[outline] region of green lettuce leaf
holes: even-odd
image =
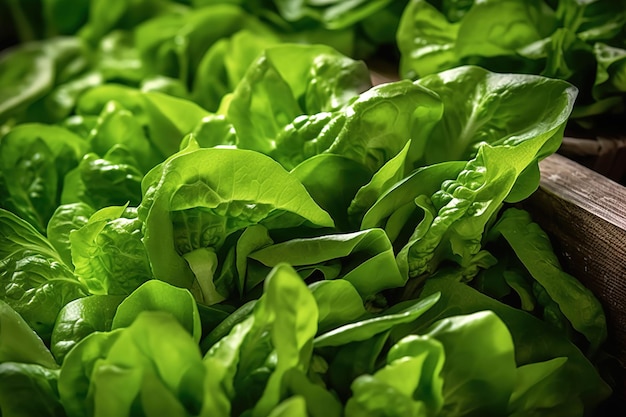
[[[506,210],[490,231],[490,235],[500,234],[503,236],[535,280],[543,287],[551,299],[557,303],[559,308],[571,323],[574,328],[585,336],[590,343],[590,348],[593,352],[604,342],[607,336],[606,321],[602,306],[593,293],[575,278],[563,271],[553,249],[548,236],[538,225],[532,221],[530,214],[522,210],[511,208]]]
[[[222,246],[228,235],[259,222],[269,229],[296,227],[304,224],[315,227],[333,227],[332,218],[314,202],[300,182],[269,157],[253,151],[237,149],[190,149],[175,156],[156,168],[144,178],[144,198],[139,208],[139,219],[144,222],[143,238],[154,277],[191,290],[200,302],[210,303],[221,300],[227,294],[216,294],[213,276],[217,266],[215,251]],[[162,227],[169,223],[173,227]]]
[[[88,149],[87,143],[71,132],[58,126],[35,123],[26,123],[14,127],[0,142],[0,174],[3,178],[7,189],[7,194],[0,197],[0,206],[10,210],[29,222],[41,232],[45,231],[48,221],[59,204],[64,175],[76,166]]]
[[[34,227],[10,212],[0,209],[0,234],[3,243],[0,247],[0,283],[0,299],[13,308],[44,341],[49,341],[53,326],[60,309],[69,302],[87,294],[87,290],[73,274],[71,270],[62,260],[58,253],[46,238],[36,231]]]
[[[110,206],[96,212],[91,216],[86,224],[70,233],[70,241],[72,260],[75,267],[74,272],[77,277],[89,290],[90,294],[128,295],[148,279],[152,278],[149,261],[142,240],[142,223],[137,217],[136,210],[125,206]]]

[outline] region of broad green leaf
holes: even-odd
[[[160,157],[157,151],[153,148],[151,143],[145,135],[143,128],[131,111],[115,101],[109,101],[102,110],[98,118],[97,124],[92,129],[88,139],[91,145],[92,151],[98,155],[104,156],[116,145],[121,146],[127,150],[129,154],[137,162],[137,167],[144,173],[161,161]]]
[[[331,154],[320,154],[307,159],[291,170],[291,174],[300,180],[314,200],[326,211],[330,214],[339,230],[349,230],[348,206],[360,187],[366,183],[370,178],[369,170],[364,166],[344,156]]]
[[[75,169],[69,172],[65,177],[61,199],[62,204],[84,203],[98,209],[110,206],[129,204],[135,206],[139,204],[141,199],[141,188],[142,174],[138,167],[135,159],[130,155],[128,150],[123,147],[117,145],[101,159],[94,153],[86,154]]]
[[[574,277],[563,271],[553,249],[548,236],[538,225],[532,221],[530,214],[522,210],[512,208],[506,210],[489,234],[499,234],[503,236],[535,280],[544,287],[549,296],[558,304],[559,308],[572,324],[574,328],[583,334],[591,344],[591,349],[595,350],[604,342],[607,336],[606,321],[602,306],[593,293]]]
[[[170,156],[178,151],[182,140],[188,133],[192,132],[204,117],[210,113],[192,101],[157,92],[144,92],[138,89],[114,83],[108,83],[100,86],[93,88],[82,94],[77,104],[77,113],[83,116],[94,115],[101,115],[111,101],[118,102],[120,112],[122,108],[130,111],[136,120],[147,132],[146,136],[161,158]],[[143,149],[144,145],[140,138],[135,138],[138,147]],[[128,129],[135,129],[135,127],[128,127]]]
[[[316,337],[314,343],[316,348],[320,348],[328,346],[340,346],[351,342],[367,340],[375,335],[386,331],[399,324],[412,322],[434,305],[439,299],[439,294],[433,294],[423,299],[418,300],[400,311],[390,314],[382,314],[375,317],[352,323],[342,326]]]
[[[40,365],[47,368],[54,369],[57,367],[56,363],[50,352],[43,342],[35,332],[9,304],[0,299],[0,364],[7,362],[11,362]]]
[[[438,94],[444,105],[444,113],[440,122],[428,135],[424,160],[426,164],[454,160],[466,160],[470,157],[474,156],[480,144],[487,143],[493,146],[516,146],[525,142],[542,142],[536,157],[542,158],[556,150],[562,138],[562,129],[572,110],[577,93],[577,89],[567,82],[537,76],[522,74],[501,74],[492,72],[473,66],[465,66],[423,78],[415,82]],[[552,99],[548,102],[541,97],[549,94]],[[519,111],[520,107],[526,109],[521,118]],[[462,102],[468,105],[458,105]]]
[[[377,414],[398,416],[422,416],[437,415],[441,410],[443,403],[442,387],[443,383],[440,373],[444,362],[445,354],[442,345],[435,340],[425,337],[409,336],[392,347],[387,360],[388,364],[372,375],[361,375],[352,382],[351,387],[354,394],[348,401],[346,405],[346,416],[354,416],[372,414]]]
[[[0,56],[0,99],[0,120],[5,121],[11,114],[24,108],[29,104],[42,97],[51,90],[54,84],[54,62],[41,46],[37,44],[28,44],[28,45],[5,50]]]
[[[269,153],[275,148],[275,140],[279,133],[300,115],[309,115],[336,110],[352,100],[360,93],[371,86],[370,78],[364,63],[342,55],[331,47],[324,45],[310,45],[284,44],[268,48],[250,65],[245,75],[237,85],[227,107],[227,116],[232,123],[237,133],[239,147]]]
[[[283,262],[289,263],[298,270],[306,270],[313,265],[321,265],[334,262],[338,259],[342,260],[341,271],[339,277],[349,281],[363,297],[373,295],[385,289],[403,286],[405,279],[395,265],[393,249],[384,231],[380,229],[369,229],[352,233],[323,235],[319,237],[294,239],[272,245],[256,251],[250,254],[249,258],[271,268]],[[256,285],[258,282],[248,282],[248,285]]]
[[[361,186],[350,202],[346,212],[350,218],[356,217],[360,218],[372,207],[379,197],[394,185],[405,177],[405,165],[411,141],[409,140],[401,151],[395,156],[388,161],[377,171],[376,171],[367,184]]]
[[[206,7],[189,9],[184,13],[167,13],[148,20],[135,28],[135,34],[136,44],[143,60],[152,71],[172,77],[180,79],[184,85],[188,86],[198,73],[199,66],[208,49],[218,41],[229,37],[243,29],[247,29],[262,36],[273,32],[254,16],[246,12],[243,8],[233,4],[222,4],[216,3]],[[210,68],[211,73],[219,70],[216,68]]]
[[[566,403],[562,403],[562,398],[568,396],[568,391],[572,389],[574,384],[572,382],[559,377],[559,370],[567,361],[567,357],[558,357],[542,362],[538,362],[518,367],[515,389],[509,401],[508,414],[513,417],[519,417],[539,409],[543,415],[550,415],[559,417],[583,415],[584,409],[583,403],[578,399],[572,399]],[[545,395],[548,391],[552,395]]]
[[[460,23],[452,22],[439,10],[426,0],[411,0],[404,10],[396,33],[397,43],[400,53],[400,72],[403,78],[414,79],[454,67],[458,60],[455,49]]]
[[[111,206],[102,209],[93,214],[85,225],[78,229],[71,232],[70,237],[72,260],[75,267],[74,273],[92,294],[128,295],[151,276],[150,267],[143,243],[141,230],[142,224],[137,218],[136,210],[125,206]]]
[[[314,283],[308,286],[316,300],[319,314],[318,333],[324,333],[343,324],[354,321],[367,314],[364,305],[363,300],[354,286],[348,280],[325,280]]]
[[[351,384],[361,375],[374,373],[380,366],[383,359],[383,352],[388,347],[387,342],[389,338],[390,331],[383,331],[364,340],[352,342],[338,346],[335,352],[333,347],[329,347],[330,353],[325,353],[323,348],[315,350],[321,355],[326,358],[328,362],[325,372],[327,375],[326,379],[329,381],[328,388],[336,392],[341,398],[345,399],[351,397]]]
[[[0,367],[0,409],[6,417],[17,416],[62,417],[66,415],[62,405],[59,401],[56,386],[58,375],[58,370],[48,368],[38,364],[10,362],[1,362]]]
[[[435,322],[426,334],[441,343],[445,352],[445,359],[441,375],[444,381],[442,393],[444,398],[443,411],[450,415],[470,415],[474,413],[482,415],[497,415],[506,411],[510,395],[514,388],[516,377],[516,366],[513,340],[507,326],[493,311],[480,311],[472,314],[448,317]]]
[[[105,332],[110,331],[114,316],[117,308],[124,298],[123,296],[109,295],[92,295],[71,301],[62,308],[56,319],[52,333],[51,340],[51,351],[58,362],[62,363],[68,352],[79,342],[93,332]]]
[[[243,77],[248,68],[263,50],[278,43],[277,37],[270,33],[259,33],[248,28],[241,28],[230,37],[223,38],[212,44],[200,61],[193,81],[192,96],[196,102],[209,111],[217,111],[224,95],[232,92]]]
[[[118,338],[122,329],[111,332],[94,332],[86,337],[69,351],[64,360],[60,371],[58,385],[59,397],[68,417],[76,417],[89,415],[89,410],[93,410],[92,406],[93,400],[93,392],[90,392],[90,378],[96,366],[105,359],[112,345]]]
[[[37,123],[26,123],[14,127],[0,141],[0,172],[4,179],[8,194],[0,197],[0,205],[15,212],[34,226],[41,232],[45,231],[48,222],[59,203],[63,179],[66,173],[76,166],[87,150],[87,143],[79,137],[62,127]]]
[[[238,294],[239,297],[243,297],[246,290],[246,283],[248,279],[248,256],[257,250],[261,249],[274,243],[268,232],[267,228],[260,224],[256,224],[245,228],[233,246],[231,246],[222,263],[221,271],[215,279],[215,285],[218,292],[220,293],[232,295]]]
[[[240,357],[240,350],[246,336],[254,324],[254,320],[251,316],[232,327],[230,333],[219,339],[208,351],[203,359],[204,366],[207,372],[205,380],[205,391],[210,393],[209,398],[205,398],[202,408],[202,415],[212,416],[216,415],[221,416],[226,416],[230,415],[231,407],[231,402],[235,395],[233,383]]]
[[[562,383],[570,384],[571,389],[561,393],[555,401],[565,408],[572,402],[582,401],[584,407],[592,409],[611,394],[611,387],[602,379],[594,365],[590,361],[567,337],[546,323],[523,311],[500,302],[477,291],[466,284],[457,282],[458,278],[455,273],[449,274],[442,273],[438,276],[427,280],[421,296],[440,292],[441,300],[431,309],[411,325],[410,329],[405,327],[396,337],[400,338],[409,333],[423,333],[427,327],[441,318],[462,314],[469,314],[489,310],[495,312],[505,324],[511,334],[515,348],[515,359],[518,366],[541,362],[560,357],[568,357],[567,361],[555,373],[554,378],[558,378]]]
[[[440,119],[443,111],[441,101],[438,96],[428,89],[407,80],[403,80],[376,86],[359,95],[357,99],[342,110],[343,125],[328,148],[326,152],[342,155],[352,159],[367,167],[373,173],[398,154],[411,139],[407,159],[407,170],[414,169],[414,162],[422,158],[426,144],[423,139],[429,134]]]
[[[361,223],[361,230],[373,227],[384,227],[391,241],[395,241],[400,231],[409,220],[418,206],[416,200],[419,196],[432,194],[439,189],[444,181],[455,177],[460,173],[464,165],[461,161],[451,161],[419,168],[396,183],[384,192],[366,212]],[[400,226],[396,226],[398,215],[402,215],[403,220]],[[405,210],[408,215],[403,215]]]
[[[82,91],[81,84],[88,86],[89,82],[84,84],[78,75],[88,67],[88,50],[78,37],[56,36],[40,40],[19,44],[5,50],[0,56],[0,117],[1,124],[12,118],[24,121],[35,121],[43,123],[51,123],[59,121],[68,116],[75,102],[77,94]],[[64,89],[64,84],[75,85]]]
[[[554,13],[543,0],[489,0],[485,1],[476,1],[463,17],[459,29],[455,46],[455,53],[459,59],[476,55],[484,57],[513,55],[517,49],[548,36],[556,29],[557,22]]]
[[[44,237],[31,225],[10,212],[0,209],[0,239],[3,243],[0,247],[0,283],[0,298],[16,311],[44,341],[49,341],[51,332],[58,313],[63,306],[74,299],[85,296],[87,289],[77,280],[68,266],[63,263],[60,256],[48,240]]]
[[[282,402],[275,407],[270,413],[267,417],[307,417],[308,415],[306,406],[307,406],[305,398],[300,396],[295,396],[287,399]]]
[[[121,328],[108,333],[93,333],[84,339],[68,353],[62,366],[59,382],[59,391],[61,399],[69,416],[88,415],[132,415],[137,409],[147,416],[157,416],[163,413],[173,416],[185,416],[199,411],[202,405],[205,371],[199,350],[190,333],[180,325],[178,320],[167,312],[147,311],[139,314],[129,327]]]
[[[70,246],[70,233],[74,230],[78,230],[88,222],[89,218],[96,210],[84,203],[73,203],[71,204],[65,204],[58,206],[47,225],[46,234],[50,243],[54,246],[66,265],[73,267]]]
[[[130,326],[142,311],[158,311],[167,312],[177,319],[182,327],[186,329],[198,343],[201,335],[201,326],[199,313],[196,303],[191,294],[188,290],[174,287],[164,282],[156,280],[149,280],[141,285],[122,301],[117,308],[111,324],[111,329],[115,329]]]
[[[594,52],[597,62],[597,74],[593,91],[594,97],[598,100],[607,96],[614,95],[626,92],[626,48],[617,48],[600,42],[594,43]]]
[[[284,374],[292,368],[306,372],[313,350],[313,339],[317,331],[318,311],[315,299],[309,290],[294,270],[286,264],[281,264],[272,270],[265,281],[263,307],[255,311],[255,319],[271,323],[271,338],[276,354],[276,366],[269,379],[262,396],[254,407],[253,416],[267,416],[272,408],[280,402],[282,389],[281,387]]]
[[[183,152],[167,161],[144,178],[145,188],[144,199],[139,208],[139,217],[144,223],[144,242],[155,277],[191,290],[200,302],[204,299],[200,287],[213,278],[211,274],[200,276],[194,275],[193,268],[180,254],[186,254],[198,249],[220,248],[227,236],[236,231],[257,223],[264,224],[268,229],[293,227],[303,224],[318,227],[333,227],[332,218],[313,201],[300,182],[267,156],[249,150],[212,148]],[[173,227],[163,227],[169,223]]]
[[[343,406],[337,397],[323,386],[313,383],[302,371],[292,368],[286,372],[283,378],[283,383],[286,387],[288,395],[304,397],[306,403],[307,415],[314,417],[341,417],[343,414]]]

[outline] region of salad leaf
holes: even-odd
[[[87,410],[93,410],[93,415],[128,415],[138,406],[146,416],[155,416],[165,412],[169,415],[186,415],[196,412],[201,406],[203,397],[202,386],[204,371],[199,350],[189,333],[169,313],[148,311],[141,313],[130,326],[107,333],[93,333],[85,338],[66,356],[59,378],[59,391],[61,399],[69,416],[88,415]]]
[[[68,173],[65,178],[61,200],[62,204],[84,203],[98,209],[113,205],[133,204],[138,205],[141,199],[141,185],[142,175],[136,166],[134,159],[129,160],[128,152],[122,147],[115,147],[101,159],[94,153],[87,153],[76,168]]]
[[[293,269],[286,265],[278,265],[268,276],[265,282],[265,288],[264,297],[255,308],[255,321],[262,323],[271,324],[270,336],[276,353],[276,366],[269,378],[262,395],[254,407],[253,416],[265,416],[280,401],[282,380],[284,375],[288,370],[295,369],[306,371],[313,349],[313,339],[317,331],[318,311],[315,299]]]
[[[152,147],[157,150],[160,160],[177,152],[184,136],[193,131],[196,125],[205,117],[209,115],[207,111],[191,101],[159,92],[151,91],[144,92],[135,88],[113,83],[109,83],[90,89],[80,96],[76,111],[79,115],[86,116],[92,115],[99,116],[104,112],[111,101],[116,101],[123,108],[131,112],[136,119],[147,132],[147,136]],[[135,139],[137,146],[143,149],[143,143],[140,137]],[[131,126],[124,129],[136,129],[125,115],[125,121]],[[113,140],[120,141],[116,134]]]
[[[117,147],[123,147],[134,160],[134,164],[143,174],[155,165],[161,162],[161,158],[146,136],[140,123],[129,109],[124,108],[123,105],[114,101],[109,101],[102,110],[97,119],[97,123],[92,129],[89,135],[88,140],[94,153],[104,156],[111,155],[113,149]]]
[[[117,295],[90,295],[69,302],[60,310],[55,322],[51,337],[51,351],[58,363],[63,363],[64,358],[74,347],[79,342],[92,333],[110,331],[112,327],[112,321],[118,307],[125,297]]]
[[[56,368],[56,363],[47,348],[34,330],[23,320],[21,316],[4,301],[0,300],[0,364],[11,362],[40,365],[44,367],[53,369]]]
[[[248,68],[266,48],[277,45],[279,41],[278,37],[271,33],[260,33],[249,28],[241,28],[230,37],[217,40],[206,52],[199,63],[194,79],[191,93],[194,100],[204,108],[210,111],[218,111],[222,98],[233,91],[244,76]]]
[[[318,333],[325,333],[330,330],[339,326],[356,320],[368,314],[364,306],[363,300],[354,286],[348,280],[325,280],[314,283],[308,286],[316,300],[318,311]]]
[[[154,277],[191,290],[200,302],[219,299],[214,288],[213,276],[216,266],[215,250],[223,244],[226,237],[236,231],[257,223],[264,224],[268,229],[292,227],[306,223],[315,227],[331,227],[333,222],[329,215],[315,204],[300,182],[289,174],[278,164],[268,157],[252,151],[237,149],[203,149],[180,153],[156,168],[144,178],[144,199],[139,207],[139,219],[144,222],[144,241]],[[167,223],[172,224],[171,228],[162,226]]]
[[[439,300],[439,295],[435,294],[431,295],[413,303],[398,312],[392,312],[368,319],[342,326],[321,335],[315,338],[315,347],[318,348],[328,346],[337,346],[356,341],[362,341],[382,332],[384,332],[396,325],[413,321],[434,305]]]
[[[590,348],[595,351],[607,337],[606,321],[602,306],[592,293],[577,280],[563,271],[552,249],[548,236],[537,224],[532,221],[528,212],[514,208],[510,208],[505,211],[491,230],[489,234],[501,234],[511,246],[524,265],[529,271],[533,278],[539,282],[553,300],[558,304],[559,308],[572,324],[575,329],[584,334],[591,344]]]
[[[440,118],[442,111],[441,102],[433,92],[407,80],[380,85],[367,90],[335,113],[320,113],[307,118],[297,118],[292,125],[286,127],[276,144],[276,151],[272,154],[279,162],[288,167],[316,154],[326,152],[345,156],[361,164],[374,173],[402,150],[408,141],[420,131],[426,136]],[[423,151],[423,142],[412,140],[407,163],[407,170],[414,168],[413,162],[419,159]]]
[[[44,341],[49,341],[53,326],[59,311],[68,302],[86,295],[88,291],[76,278],[68,266],[64,263],[52,245],[31,225],[10,212],[0,209],[0,235],[3,243],[0,247],[0,299],[13,308]]]
[[[515,347],[515,359],[518,366],[542,362],[561,357],[567,357],[567,361],[551,376],[569,389],[560,392],[552,398],[567,410],[570,402],[577,404],[577,412],[581,413],[583,409],[593,409],[611,394],[611,388],[598,374],[594,366],[576,346],[562,332],[555,332],[552,326],[534,317],[528,313],[500,302],[475,290],[466,284],[459,282],[458,272],[449,271],[427,280],[421,295],[423,297],[440,291],[442,299],[434,307],[412,324],[410,328],[399,328],[392,338],[398,340],[409,333],[419,333],[439,318],[462,314],[468,314],[490,309],[500,317],[510,331]]]
[[[41,232],[45,231],[47,223],[59,203],[64,175],[77,165],[87,149],[87,144],[74,134],[61,127],[37,123],[16,125],[0,142],[0,174],[4,178],[7,194],[0,197],[0,205],[14,212],[28,221]]]
[[[352,198],[360,187],[369,180],[370,174],[366,167],[344,156],[331,154],[320,154],[307,159],[291,170],[291,174],[300,180],[313,198],[324,210],[328,212],[335,221],[336,227],[340,230],[349,230],[348,207]],[[318,174],[324,172],[323,176]]]
[[[465,160],[475,154],[481,144],[488,143],[493,146],[507,145],[512,146],[534,140],[544,142],[537,155],[540,159],[555,151],[560,143],[560,135],[570,113],[577,95],[577,89],[566,82],[540,77],[518,74],[504,74],[494,73],[475,66],[465,66],[420,79],[416,83],[436,92],[443,102],[444,108],[443,117],[427,137],[423,162],[427,165],[444,161]],[[550,105],[529,105],[537,95],[538,90],[550,96]],[[526,108],[521,118],[519,112],[520,106]],[[468,104],[459,105],[461,101]]]
[[[228,102],[226,114],[236,130],[238,139],[237,147],[268,153],[273,150],[276,137],[281,130],[302,114],[314,114],[335,110],[353,99],[355,95],[371,87],[371,81],[364,63],[344,56],[332,48],[325,45],[306,45],[282,44],[267,49],[254,61],[238,84]]]
[[[608,82],[601,52],[606,44],[617,50],[624,48],[624,33],[621,29],[626,21],[626,3],[622,0],[612,2],[604,1],[492,0],[459,2],[412,0],[404,10],[397,32],[397,42],[400,53],[400,71],[403,78],[415,79],[464,65],[478,65],[488,70],[501,73],[534,74],[568,81],[579,89],[580,93],[571,119],[583,127],[597,126],[602,116],[617,114],[623,110],[624,89],[609,86],[620,85],[620,75],[611,71],[607,86],[599,89],[595,86]]]
[[[3,416],[22,416],[35,415],[45,417],[61,417],[65,415],[63,407],[58,398],[56,387],[56,382],[58,378],[58,370],[50,369],[40,365],[28,363],[2,362],[0,366],[0,410]]]
[[[142,311],[162,311],[167,312],[177,319],[180,323],[192,336],[196,342],[199,342],[201,330],[200,318],[197,306],[189,291],[180,288],[174,287],[164,282],[156,280],[150,280],[141,285],[127,297],[123,299],[117,308],[111,324],[111,329],[115,329],[130,326]]]
[[[341,269],[337,276],[350,282],[363,297],[371,296],[385,289],[399,287],[405,283],[405,276],[401,275],[396,264],[392,246],[383,230],[379,229],[370,229],[351,233],[327,235],[306,239],[295,239],[268,246],[252,253],[247,257],[271,268],[285,261],[300,271],[307,271],[317,265],[334,262],[338,259],[342,261]],[[251,280],[246,285],[251,286],[258,284],[257,280]],[[326,279],[337,278],[331,276]]]
[[[510,393],[513,389],[516,372],[511,336],[503,322],[492,312],[485,311],[465,316],[453,316],[438,321],[423,335],[408,336],[397,342],[390,350],[387,358],[388,364],[373,375],[364,375],[354,380],[352,387],[354,394],[346,406],[346,415],[362,415],[369,412],[396,416],[461,415],[502,414],[507,407]],[[485,336],[478,339],[473,338],[478,331]]]
[[[71,252],[75,275],[88,289],[91,294],[128,295],[144,282],[152,277],[150,266],[142,241],[142,223],[137,217],[136,210],[125,206],[110,206],[96,212],[91,216],[86,224],[70,233]]]
[[[85,46],[78,38],[62,36],[20,44],[6,50],[0,56],[0,125],[10,120],[33,121],[44,123],[56,122],[69,115],[75,101],[76,93],[82,91],[81,88],[61,88],[65,84],[72,84],[75,78],[85,70],[89,64],[88,54]]]
[[[70,242],[70,234],[73,230],[77,230],[86,224],[91,216],[96,211],[91,207],[84,203],[73,203],[69,204],[63,204],[57,207],[50,220],[47,225],[46,234],[47,238],[57,251],[66,265],[73,266],[71,255]]]
[[[184,13],[167,13],[150,19],[135,28],[136,45],[143,61],[152,71],[181,80],[183,85],[188,86],[196,75],[199,65],[208,49],[219,40],[226,38],[243,29],[249,30],[262,36],[266,34],[271,36],[272,32],[254,16],[247,13],[239,6],[227,3],[210,5],[202,8],[187,9]]]

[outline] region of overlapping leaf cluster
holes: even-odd
[[[535,74],[566,80],[577,86],[580,92],[572,117],[579,124],[586,127],[602,128],[608,115],[619,122],[625,113],[626,83],[626,2],[618,0],[412,0],[405,8],[397,33],[398,46],[401,52],[400,69],[403,77],[416,78],[462,65],[473,64],[495,71]]]
[[[497,74],[472,65],[420,78],[372,86],[366,65],[321,42],[319,33],[358,31],[375,24],[374,11],[398,16],[389,2],[230,2],[137,1],[75,2],[77,21],[61,13],[66,1],[44,1],[45,25],[38,41],[26,42],[3,54],[1,83],[0,126],[0,410],[2,416],[442,416],[503,415],[583,416],[605,399],[612,390],[595,368],[594,358],[606,337],[605,317],[595,296],[559,267],[546,235],[525,212],[510,206],[528,197],[538,187],[538,161],[557,150],[578,90],[567,82],[538,76]]]

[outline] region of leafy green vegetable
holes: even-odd
[[[90,293],[95,294],[128,295],[141,284],[152,277],[149,264],[142,241],[141,223],[137,218],[136,210],[129,209],[125,206],[110,206],[95,212],[81,228],[71,232],[70,237],[72,260],[75,267],[74,273],[83,284],[88,288]]]
[[[24,416],[61,417],[65,415],[63,407],[58,398],[56,383],[58,376],[58,370],[52,370],[40,365],[27,363],[1,362],[0,367],[0,410],[3,416]]]
[[[163,311],[168,312],[177,319],[180,323],[193,337],[196,342],[199,342],[201,327],[200,318],[196,304],[192,296],[187,290],[174,287],[164,282],[156,280],[150,280],[140,286],[121,302],[117,308],[111,324],[111,329],[115,329],[130,326],[142,311]]]
[[[317,206],[300,183],[269,157],[248,150],[215,148],[184,151],[171,158],[145,177],[151,182],[144,181],[144,199],[139,209],[139,219],[144,222],[144,240],[154,276],[192,291],[197,300],[209,304],[227,295],[216,292],[213,280],[213,274],[217,265],[214,251],[220,248],[227,236],[238,230],[256,223],[264,224],[268,229],[292,227],[307,223],[315,227],[329,227],[334,224],[329,215]],[[172,227],[163,227],[168,222]]]
[[[315,346],[319,348],[326,346],[336,346],[356,341],[361,341],[366,340],[379,333],[387,331],[397,324],[412,322],[436,303],[440,295],[433,294],[395,313],[389,313],[354,323],[348,324],[316,337],[315,342]]]
[[[614,59],[609,57],[622,55],[626,48],[623,26],[626,21],[626,3],[622,0],[613,1],[535,0],[495,0],[459,2],[438,2],[423,0],[411,0],[404,10],[397,32],[397,42],[400,52],[400,71],[403,77],[415,79],[456,67],[471,64],[502,73],[535,74],[569,81],[581,91],[572,116],[588,127],[598,124],[598,116],[623,112],[625,87],[620,81],[619,64],[610,71],[605,70]]]
[[[306,239],[297,239],[271,245],[251,253],[247,257],[271,268],[283,262],[287,262],[298,270],[305,274],[312,269],[323,269],[322,265],[336,264],[337,260],[341,260],[341,267],[336,276],[326,276],[326,279],[342,278],[351,283],[358,292],[364,297],[372,296],[385,289],[400,287],[406,282],[397,267],[392,247],[385,233],[380,229],[371,229],[347,234],[336,234]],[[252,286],[258,283],[255,279],[247,285]]]
[[[340,54],[334,49],[324,45],[292,45],[288,44],[267,48],[248,70],[235,89],[228,103],[227,115],[237,133],[237,147],[269,153],[274,147],[274,141],[281,130],[302,114],[314,114],[335,110],[353,99],[355,95],[371,87],[371,81],[364,62],[353,60]]]
[[[69,416],[90,414],[86,410],[93,410],[93,415],[128,415],[134,407],[140,407],[146,415],[187,415],[200,407],[202,400],[202,383],[204,375],[200,353],[191,336],[173,316],[163,312],[142,312],[130,326],[110,333],[91,333],[66,355],[59,379],[59,394]],[[77,384],[85,389],[76,391]],[[113,402],[110,394],[115,394]]]
[[[0,299],[0,363],[10,362],[34,364],[52,368],[56,368],[56,363],[51,355],[49,351],[35,332],[22,318],[22,317],[5,302]]]
[[[408,415],[417,416],[440,415],[498,415],[506,410],[515,379],[516,373],[511,336],[503,322],[492,312],[485,311],[465,316],[453,316],[438,321],[423,335],[407,336],[394,345],[387,356],[387,365],[372,375],[362,375],[354,381],[352,387],[354,395],[347,403],[345,415],[362,415],[367,412],[393,416]],[[480,333],[484,336],[475,340],[476,333]]]
[[[96,332],[111,331],[113,318],[120,303],[124,300],[124,296],[114,295],[91,295],[71,301],[62,308],[57,317],[54,326],[51,337],[51,351],[58,362],[62,363],[68,352],[79,342],[90,334]]]
[[[57,126],[38,123],[16,125],[0,142],[0,174],[3,178],[8,193],[0,198],[0,206],[15,212],[28,221],[41,232],[45,231],[48,221],[59,204],[64,175],[77,165],[87,148],[87,144],[74,134],[67,130]]]
[[[606,333],[605,316],[593,295],[561,270],[544,233],[524,214],[508,207],[528,197],[539,186],[538,162],[558,149],[567,122],[573,114],[582,123],[623,104],[624,1],[531,0],[435,1],[132,0],[96,1],[38,0],[33,8],[13,0],[0,0],[0,26],[19,43],[0,54],[0,351],[0,415],[99,416],[306,416],[435,415],[586,416],[611,393],[598,368]],[[372,63],[400,59],[402,75],[413,78],[371,87],[372,75],[362,58],[378,53]]]
[[[563,384],[564,390],[553,391],[552,409],[557,409],[556,402],[567,410],[576,409],[576,413],[581,413],[585,409],[593,409],[595,405],[607,398],[611,391],[610,387],[601,379],[593,365],[587,360],[582,352],[562,332],[555,332],[552,326],[518,309],[497,301],[475,290],[466,284],[458,282],[458,273],[450,272],[428,279],[421,296],[440,292],[442,299],[435,306],[408,328],[399,329],[394,338],[398,340],[404,335],[424,329],[438,319],[459,314],[468,314],[490,309],[500,317],[510,331],[515,347],[515,359],[518,366],[547,361],[560,357],[568,357],[567,361],[550,376],[555,384]],[[536,403],[531,401],[525,412],[529,412]],[[544,366],[554,369],[550,364],[546,362]]]
[[[0,235],[3,243],[0,247],[0,298],[16,311],[37,333],[44,341],[48,341],[57,315],[61,308],[70,301],[86,295],[86,288],[77,280],[68,266],[64,264],[55,248],[31,225],[10,212],[0,209]]]
[[[86,224],[93,213],[95,212],[93,208],[84,203],[73,203],[71,204],[63,204],[58,206],[47,225],[46,234],[49,240],[61,257],[66,265],[73,266],[71,255],[70,242],[70,234],[73,230],[77,230]]]
[[[90,83],[80,83],[74,88],[62,88],[64,84],[70,86],[74,79],[85,70],[89,63],[85,45],[76,37],[57,37],[35,42],[30,42],[15,46],[0,54],[0,122],[0,126],[11,120],[34,121],[45,123],[57,121],[67,116],[72,109],[77,93],[84,87],[88,87]]]
[[[577,280],[562,270],[558,261],[554,254],[548,237],[540,227],[532,221],[528,212],[512,208],[504,212],[498,222],[492,228],[490,234],[502,234],[533,277],[546,291],[549,296],[558,304],[559,308],[572,324],[575,329],[584,334],[589,341],[593,350],[597,349],[606,338],[606,321],[602,307],[590,290],[586,288]]]

